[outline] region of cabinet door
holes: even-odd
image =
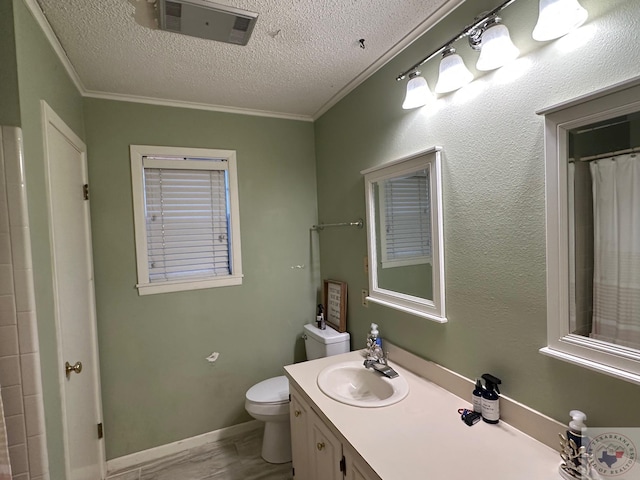
[[[345,446],[343,452],[345,459],[345,466],[346,470],[344,480],[380,480],[380,478],[362,458],[349,446]]]
[[[292,463],[295,480],[311,480],[309,464],[309,448],[310,444],[309,435],[309,417],[310,407],[299,396],[295,390],[291,387],[290,419],[291,429]]]
[[[342,458],[342,444],[336,437],[324,424],[316,414],[310,411],[310,426],[311,454],[310,463],[312,480],[343,480],[343,473],[341,470],[340,465]]]

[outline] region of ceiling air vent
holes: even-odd
[[[159,25],[162,30],[223,42],[241,45],[247,45],[259,14],[203,0],[158,0],[158,7]]]

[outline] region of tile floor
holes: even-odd
[[[109,472],[108,480],[292,480],[291,462],[279,465],[268,464],[260,457],[263,429],[221,440],[130,468],[125,471]]]

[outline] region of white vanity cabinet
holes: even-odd
[[[379,480],[379,478],[347,442],[342,439],[331,429],[322,420],[294,387],[290,385],[291,401],[290,405],[291,433],[294,480]]]

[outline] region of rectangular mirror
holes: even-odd
[[[435,147],[418,154],[363,171],[365,178],[365,196],[367,213],[369,269],[369,300],[442,323],[446,322],[444,299],[444,265],[441,192],[440,147]]]
[[[640,77],[539,112],[545,115],[545,137],[547,220],[547,321],[548,345],[540,351],[547,355],[632,382],[640,385],[640,189]]]

